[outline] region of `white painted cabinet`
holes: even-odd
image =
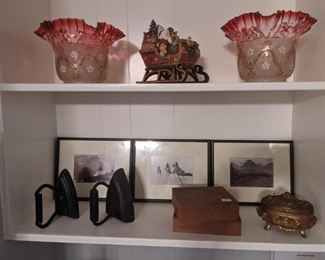
[[[325,252],[325,173],[325,2],[321,0],[270,0],[266,1],[246,0],[183,1],[179,0],[160,1],[62,0],[1,0],[0,5],[0,65],[2,70],[1,97],[1,192],[5,238],[13,240],[113,245],[110,250],[120,259],[119,248],[126,246],[135,259],[137,245],[146,248],[148,255],[152,252],[149,246],[161,247],[161,254],[171,258],[199,247],[209,259],[208,249],[256,250],[257,259],[269,259],[268,251]],[[89,220],[88,204],[82,203],[81,218],[77,220],[60,218],[45,230],[40,230],[34,226],[34,191],[41,183],[52,182],[54,165],[54,141],[57,136],[84,137],[179,138],[276,140],[281,139],[292,139],[295,143],[295,185],[297,194],[313,203],[319,220],[317,226],[308,232],[308,239],[303,239],[294,234],[281,232],[275,229],[265,232],[254,208],[241,207],[243,233],[241,237],[210,236],[175,233],[171,232],[172,206],[163,204],[136,204],[136,222],[126,225],[113,220],[100,227],[93,226]],[[302,10],[317,18],[319,22],[299,41],[295,73],[288,83],[243,83],[238,79],[235,48],[219,28],[229,19],[244,12],[258,10],[267,15],[279,9]],[[119,43],[112,52],[116,54],[111,61],[108,81],[104,84],[62,84],[55,74],[51,46],[31,33],[44,20],[60,17],[81,17],[94,24],[98,21],[107,21],[124,31],[127,37]],[[200,43],[202,62],[210,76],[210,84],[137,85],[134,81],[142,79],[144,66],[138,51],[144,34],[152,18],[163,25],[172,26],[184,37],[191,36]],[[238,251],[231,251],[231,257],[235,257]],[[67,248],[67,255],[71,256],[71,251]]]

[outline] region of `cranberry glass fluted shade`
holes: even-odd
[[[59,19],[51,21],[43,21],[40,26],[34,33],[40,37],[50,42],[54,50],[55,56],[55,62],[57,73],[60,79],[66,82],[82,82],[86,83],[99,82],[103,82],[106,78],[108,67],[108,57],[109,49],[115,41],[125,37],[124,33],[110,24],[102,23],[98,23],[96,27],[86,24],[83,19],[76,19],[69,18],[65,19]]]
[[[246,81],[285,81],[293,73],[295,65],[295,58],[297,41],[301,35],[308,31],[317,20],[312,17],[307,13],[291,11],[279,11],[269,16],[262,16],[259,12],[251,13],[246,13],[229,20],[221,29],[225,32],[225,36],[231,40],[236,42],[238,50],[238,69],[240,77]]]

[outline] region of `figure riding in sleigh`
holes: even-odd
[[[145,74],[142,81],[137,83],[182,83],[205,82],[209,82],[209,75],[203,71],[203,67],[197,64],[200,54],[199,44],[190,37],[186,39],[181,39],[172,27],[166,29],[159,25],[152,19],[149,30],[150,31],[144,33],[144,36],[140,53],[146,66]]]

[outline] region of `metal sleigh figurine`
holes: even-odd
[[[191,37],[184,39],[179,38],[176,31],[172,28],[165,29],[152,20],[149,31],[145,33],[140,51],[143,60],[146,66],[145,74],[142,81],[138,81],[137,83],[182,83],[205,82],[209,82],[209,77],[207,73],[203,71],[203,67],[197,64],[200,54],[199,44],[191,39]],[[150,80],[153,75],[157,79]]]

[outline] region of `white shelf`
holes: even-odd
[[[325,9],[324,0],[253,1],[247,0],[237,1],[97,1],[94,5],[91,0],[79,1],[57,1],[53,0],[35,1],[1,1],[0,13],[3,21],[10,21],[14,15],[19,20],[15,23],[0,22],[0,32],[9,32],[16,37],[6,37],[1,33],[0,82],[25,82],[21,83],[0,83],[0,156],[0,184],[5,237],[12,240],[113,245],[246,250],[270,251],[325,252],[325,181],[323,173],[325,168],[325,134],[325,51]],[[264,231],[261,219],[257,216],[255,207],[241,207],[242,236],[238,237],[177,233],[172,232],[172,206],[168,204],[136,204],[136,221],[127,225],[113,218],[100,227],[95,227],[89,220],[89,203],[81,203],[81,219],[74,220],[64,217],[59,218],[46,229],[42,230],[35,227],[33,190],[42,183],[53,183],[54,139],[58,136],[85,137],[145,137],[160,138],[276,140],[281,139],[292,139],[295,143],[295,191],[314,205],[319,222],[313,229],[307,231],[308,238],[304,239],[297,234],[283,232],[274,227],[268,232]],[[318,20],[311,30],[299,40],[293,82],[249,83],[239,82],[238,77],[236,48],[219,28],[229,19],[242,13],[255,10],[267,15],[277,10],[300,10],[309,13]],[[112,82],[133,82],[122,84],[84,84],[38,83],[33,82],[58,82],[53,62],[53,52],[50,45],[32,34],[41,21],[61,17],[81,17],[94,25],[98,21],[108,21],[123,31],[127,36],[112,50],[108,78]],[[143,75],[145,67],[139,52],[145,30],[154,16],[164,27],[173,26],[184,38],[190,34],[201,46],[201,62],[213,83],[191,84],[135,84]],[[143,258],[161,259],[171,256],[158,249],[154,255],[147,247],[149,253],[144,250]],[[82,253],[89,248],[76,249],[81,255],[70,253],[73,249],[66,245],[68,254],[72,259],[85,258]],[[206,259],[211,258],[190,251],[183,257]],[[89,253],[88,259],[108,258],[99,253]],[[249,259],[261,259],[259,254],[252,254]],[[36,243],[34,250],[36,254],[41,253]],[[120,254],[115,259],[124,258]],[[220,258],[218,251],[215,258]],[[45,252],[50,255],[52,251]]]
[[[33,84],[0,84],[0,91],[13,92],[232,92],[255,91],[325,91],[325,82],[255,82],[253,83],[205,83],[199,84],[195,83],[181,84],[71,84],[49,83],[39,84],[41,83]]]
[[[315,227],[311,230],[307,231],[307,239],[302,238],[298,233],[280,231],[275,226],[268,232],[264,231],[262,220],[258,217],[255,207],[241,207],[240,212],[242,223],[242,236],[221,236],[172,232],[172,221],[173,209],[171,204],[151,203],[135,203],[136,218],[134,222],[126,224],[116,219],[111,219],[101,226],[97,227],[92,224],[89,219],[89,207],[88,202],[80,202],[81,217],[75,220],[64,217],[57,218],[47,229],[39,229],[34,224],[34,218],[28,221],[14,234],[9,238],[15,240],[52,242],[71,243],[104,244],[109,245],[151,246],[160,247],[204,248],[217,249],[229,249],[248,250],[271,251],[284,251],[325,252],[324,240],[325,235],[320,228]]]

